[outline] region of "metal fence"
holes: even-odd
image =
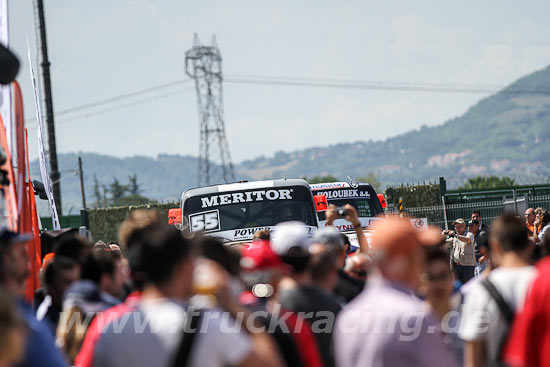
[[[446,205],[442,205],[423,207],[405,208],[404,213],[416,218],[427,218],[429,224],[440,227],[444,229],[446,221],[449,228],[452,228],[452,223],[456,218],[470,219],[473,211],[478,210],[481,214],[484,223],[491,224],[492,221],[505,212],[514,212],[523,217],[525,209],[531,207],[535,208],[540,207],[550,210],[550,195],[544,195],[540,196],[527,196],[519,197],[509,200],[504,198],[499,201],[488,201]],[[393,214],[399,213],[397,208],[388,208],[387,212]]]

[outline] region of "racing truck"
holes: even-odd
[[[312,192],[316,199],[320,197],[325,198],[328,205],[332,204],[338,207],[342,207],[346,204],[352,205],[357,211],[360,222],[363,229],[368,229],[375,221],[380,220],[379,215],[383,213],[383,204],[385,204],[385,200],[382,194],[377,195],[374,189],[370,184],[361,182],[357,183],[351,181],[349,182],[336,182],[313,184],[309,184]],[[347,235],[353,247],[358,247],[357,238],[352,223],[342,218],[335,220],[333,224],[335,228]],[[326,224],[325,213],[322,209],[317,212],[319,221],[320,228],[324,228]]]
[[[201,232],[206,235],[220,239],[228,245],[250,242],[257,231],[265,229],[270,230],[279,223],[289,221],[300,221],[306,225],[312,235],[318,228],[318,220],[312,193],[307,182],[300,179],[281,179],[276,180],[247,182],[243,181],[235,183],[217,185],[191,189],[184,191],[181,198],[181,207],[180,211],[172,209],[169,219],[172,223],[178,225],[185,233],[190,234]]]

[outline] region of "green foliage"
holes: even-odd
[[[129,183],[126,185],[122,185],[116,177],[113,180],[108,189],[106,185],[100,185],[96,177],[94,177],[94,195],[95,201],[94,206],[95,208],[102,207],[117,207],[139,205],[155,203],[155,201],[139,194],[141,190],[140,186],[138,182],[137,174],[129,175]],[[110,197],[107,195],[110,193]]]
[[[364,182],[368,183],[374,188],[377,193],[381,193],[380,192],[382,185],[378,177],[375,173],[371,172],[369,172],[366,176],[360,177],[355,180],[357,182]]]
[[[308,180],[307,177],[305,177],[303,178],[311,184],[323,183],[332,182],[337,182],[340,180],[334,176],[330,175],[321,176],[317,175]]]
[[[112,200],[116,202],[116,201],[120,199],[125,195],[128,190],[128,186],[126,185],[121,185],[117,178],[115,177],[113,182],[110,185],[110,190],[109,190],[112,196]]]
[[[477,189],[481,190],[486,189],[494,189],[509,188],[515,186],[515,180],[509,177],[487,176],[476,176],[468,179],[465,185],[459,187],[459,190],[468,190]]]
[[[131,196],[137,196],[139,195],[141,191],[140,186],[137,179],[137,174],[132,174],[134,175],[129,176],[129,183],[127,187],[128,187],[128,191]]]
[[[400,196],[403,198],[403,203],[405,208],[410,207],[421,207],[437,205],[441,204],[440,192],[440,188],[438,184],[426,184],[424,185],[388,187],[385,192],[386,200],[389,204],[393,204],[397,207]]]
[[[161,204],[155,203],[145,205],[133,206],[127,206],[104,208],[94,209],[90,210],[89,214],[90,228],[92,235],[94,241],[102,240],[106,242],[118,240],[118,229],[121,223],[127,218],[131,211],[138,209],[143,209],[156,208],[159,212],[162,218],[167,224],[168,220],[168,210],[171,208],[175,208],[179,207],[179,203],[173,202],[175,203],[165,203]]]

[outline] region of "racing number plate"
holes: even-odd
[[[191,232],[195,232],[204,231],[204,232],[211,231],[220,230],[219,212],[218,209],[189,215],[189,223]]]

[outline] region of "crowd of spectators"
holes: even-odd
[[[469,219],[455,218],[452,230],[416,229],[408,219],[390,216],[377,223],[367,239],[353,206],[346,206],[348,220],[355,226],[358,248],[331,225],[337,214],[331,205],[326,214],[328,225],[311,236],[303,223],[283,222],[270,231],[259,231],[250,244],[227,246],[214,238],[199,235],[188,239],[176,228],[164,223],[155,210],[135,210],[119,228],[119,242],[90,242],[76,235],[62,235],[54,241],[53,252],[45,256],[41,272],[42,287],[35,292],[34,307],[23,301],[29,264],[25,244],[29,237],[4,230],[0,231],[0,366],[424,366],[550,365],[550,258],[546,257],[550,243],[550,215],[545,209],[527,209],[524,220],[506,213],[487,225],[478,210]]]

